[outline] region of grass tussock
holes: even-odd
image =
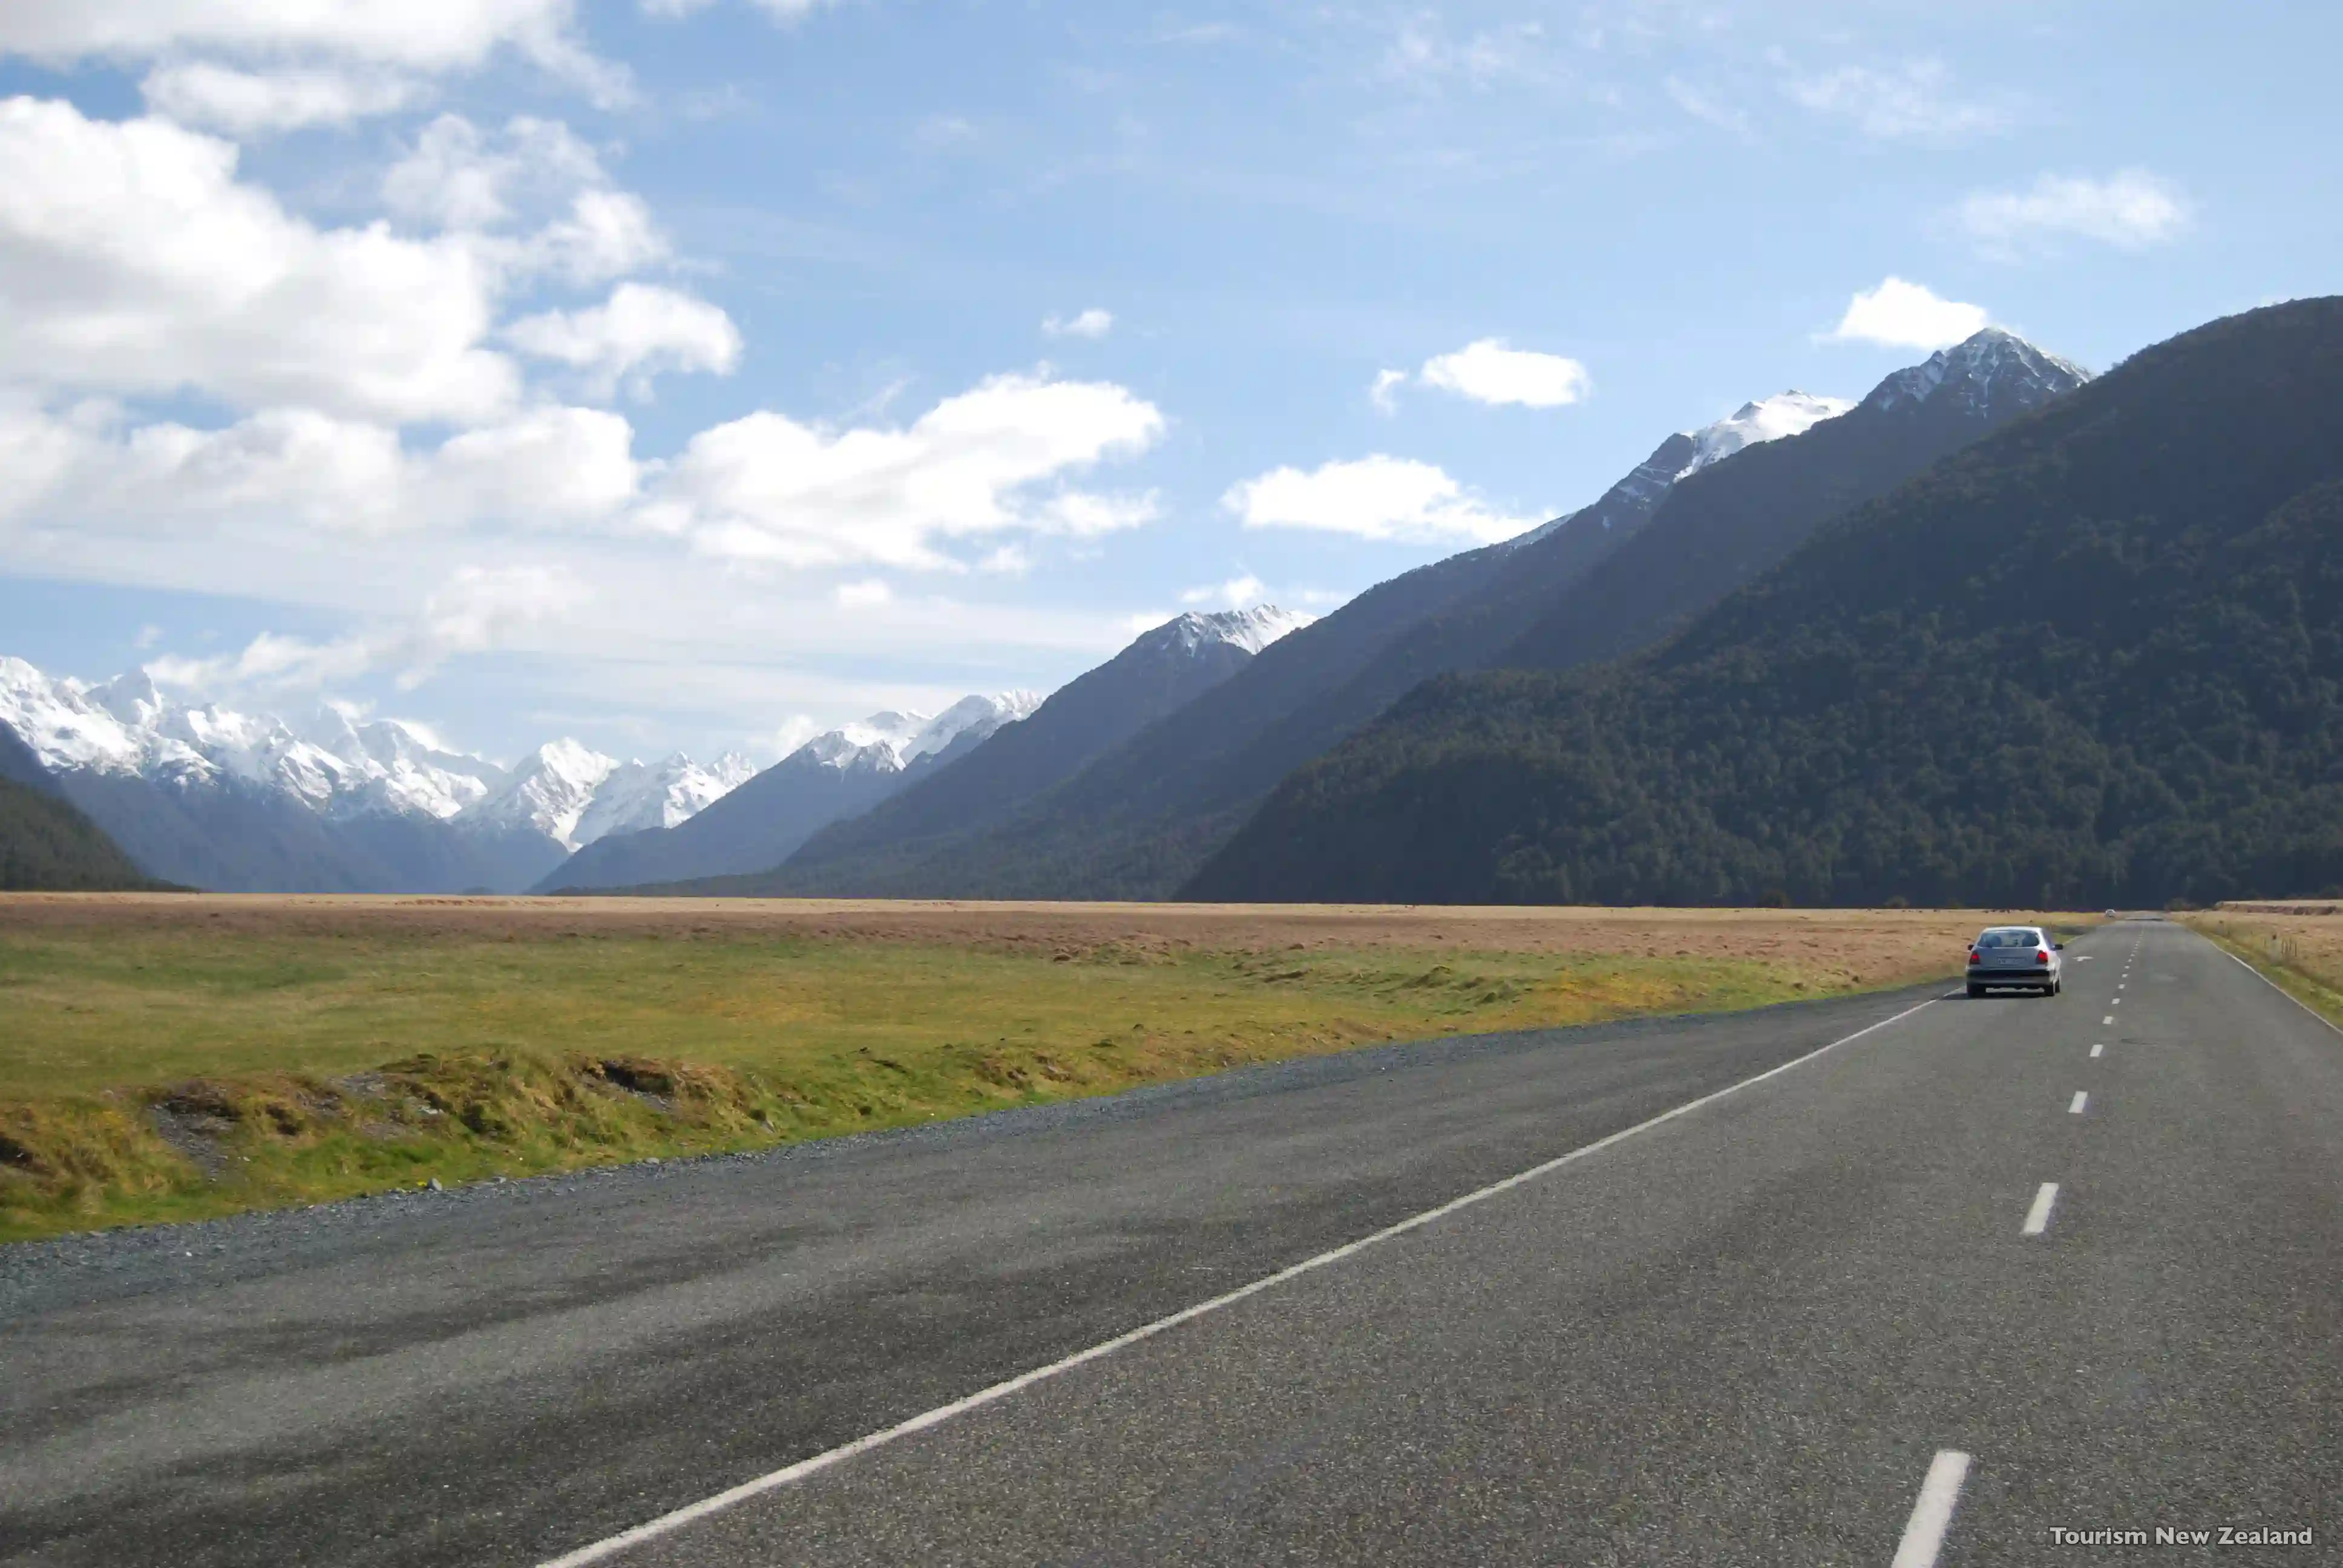
[[[1119,1090],[1233,1067],[1393,1040],[1761,1005],[1941,975],[1950,967],[1934,940],[1898,956],[1825,940],[1761,956],[1704,951],[1691,936],[1627,952],[1479,951],[1258,941],[1223,951],[1151,936],[1038,942],[828,940],[727,930],[549,936],[539,941],[332,926],[275,934],[189,925],[0,930],[0,1240],[319,1201],[403,1186],[534,1174],[640,1159],[739,1151]]]

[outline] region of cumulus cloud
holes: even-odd
[[[342,0],[289,4],[285,0],[12,0],[0,9],[0,55],[19,55],[55,66],[94,57],[142,59],[197,54],[273,60],[308,57],[441,72],[478,68],[498,48],[508,47],[608,103],[622,100],[630,90],[625,70],[589,55],[574,35],[575,0]]]
[[[1397,413],[1397,392],[1410,378],[1407,371],[1384,367],[1379,371],[1369,389],[1370,400],[1378,410],[1386,415]]]
[[[381,196],[391,212],[417,226],[463,234],[474,251],[517,276],[548,274],[585,286],[628,275],[669,258],[669,247],[640,198],[613,187],[598,155],[563,124],[517,116],[499,130],[487,131],[463,116],[448,113],[426,125],[407,151],[385,175]]]
[[[1827,340],[1866,343],[1885,347],[1933,350],[1965,339],[1989,324],[1988,312],[1981,306],[1944,299],[1924,286],[1890,276],[1875,288],[1855,294],[1836,327],[1824,336]]]
[[[203,61],[163,65],[150,71],[141,84],[141,93],[152,112],[186,126],[219,130],[241,140],[315,126],[346,126],[360,119],[405,108],[421,97],[425,88],[412,77],[381,73],[317,68],[250,72]]]
[[[1329,462],[1307,472],[1288,466],[1232,486],[1222,502],[1249,528],[1292,527],[1342,533],[1376,540],[1441,543],[1459,540],[1484,544],[1508,538],[1534,526],[1543,519],[1500,512],[1434,465],[1378,454],[1362,459]]]
[[[1053,315],[1044,319],[1042,329],[1045,335],[1052,337],[1071,337],[1093,340],[1103,339],[1111,329],[1114,320],[1112,314],[1103,308],[1091,307],[1068,319]]]
[[[625,418],[598,410],[545,406],[450,437],[435,448],[409,452],[394,428],[299,408],[266,409],[220,429],[200,430],[170,421],[125,427],[116,410],[88,407],[62,417],[20,407],[0,411],[0,523],[67,516],[83,533],[119,538],[183,536],[196,528],[226,528],[281,539],[322,532],[365,536],[502,522],[538,528],[616,525],[639,495],[640,469],[631,455],[631,430]]]
[[[1938,60],[1918,59],[1886,66],[1851,65],[1810,74],[1794,74],[1785,81],[1784,89],[1795,103],[1819,115],[1846,123],[1871,139],[1950,145],[2007,130],[2015,118],[2006,108],[1956,97],[1949,71]]]
[[[518,204],[563,198],[578,188],[603,186],[607,177],[598,155],[564,125],[530,116],[515,116],[498,132],[485,131],[462,115],[442,114],[422,128],[403,156],[385,173],[382,190],[383,201],[397,215],[431,226],[471,230],[492,227],[515,217]]]
[[[486,420],[515,400],[519,378],[506,357],[483,348],[500,278],[497,260],[455,237],[405,238],[379,226],[324,231],[285,211],[268,193],[239,182],[234,146],[153,118],[115,123],[88,120],[69,104],[19,98],[0,103],[0,378],[120,393],[166,394],[196,387],[244,407],[290,405],[393,419]]]
[[[1584,364],[1561,356],[1511,348],[1500,338],[1482,338],[1463,348],[1429,359],[1419,373],[1423,383],[1490,406],[1517,405],[1541,408],[1566,406],[1582,400],[1591,390],[1591,377]]]
[[[2193,216],[2190,203],[2174,185],[2143,169],[2128,169],[2101,180],[2045,173],[2023,191],[1975,191],[1959,204],[1953,215],[1956,226],[1986,254],[2005,257],[2051,247],[2066,239],[2085,239],[2132,252],[2174,240],[2189,227]]]
[[[868,564],[929,569],[963,565],[941,547],[962,538],[1010,531],[1087,536],[1142,524],[1155,512],[1152,498],[1102,495],[1071,487],[1071,477],[1108,458],[1138,454],[1160,438],[1165,420],[1153,406],[1112,384],[1054,381],[1032,376],[1001,376],[940,402],[908,427],[829,429],[764,410],[702,432],[672,461],[641,517],[649,527],[688,538],[707,555],[798,568]]]
[[[737,327],[722,309],[669,288],[630,282],[619,285],[605,304],[580,311],[543,313],[518,320],[505,331],[506,339],[531,357],[565,365],[581,373],[595,395],[607,398],[623,379],[638,396],[648,395],[649,377],[662,371],[729,374],[738,365],[743,345]]]

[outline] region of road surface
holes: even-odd
[[[1748,1013],[1396,1048],[748,1161],[697,1162],[0,1252],[0,1562],[88,1564],[773,1563],[2027,1563],[2063,1559],[2343,1561],[2343,1038],[2189,931],[2125,921],[2076,940],[2063,998],[1963,1000],[1940,989]],[[2156,1530],[2313,1532],[2309,1544],[2180,1550],[2120,1541]],[[624,1533],[763,1478],[766,1490],[613,1547]],[[909,1421],[919,1428],[778,1483],[776,1473]],[[1046,1375],[922,1425],[919,1419],[1030,1372]],[[1066,1361],[1201,1304],[1207,1310],[1069,1366]]]

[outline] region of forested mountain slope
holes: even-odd
[[[1842,519],[1665,645],[1624,663],[1563,673],[1502,671],[1441,678],[1289,781],[1185,890],[1195,898],[1640,902],[1913,902],[2070,907],[2323,892],[2343,887],[2343,301],[2324,298],[2261,309],[2174,338]]]
[[[747,886],[769,892],[1097,898],[1169,896],[1232,835],[1282,779],[1375,718],[1423,679],[1501,662],[1547,626],[1602,625],[1612,639],[1639,647],[1779,558],[1836,510],[1890,487],[1947,453],[2082,382],[2082,371],[2005,333],[1990,331],[1885,379],[1859,407],[1828,417],[1845,405],[1785,393],[1702,430],[1673,436],[1594,504],[1521,540],[1458,556],[1384,584],[1270,650],[1237,678],[1138,734],[996,826],[932,843],[919,859],[875,877],[867,862],[813,866],[808,855]],[[1799,417],[1761,433],[1742,428],[1792,400],[1806,405]]]
[[[35,755],[5,723],[0,723],[0,890],[116,890],[156,887],[87,817],[65,800]]]

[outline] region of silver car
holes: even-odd
[[[2063,990],[2063,943],[2054,941],[2046,931],[2030,925],[1988,928],[1975,940],[1967,956],[1966,992],[1970,998],[1984,996],[1990,987],[2034,990],[2046,996],[2057,994]]]

